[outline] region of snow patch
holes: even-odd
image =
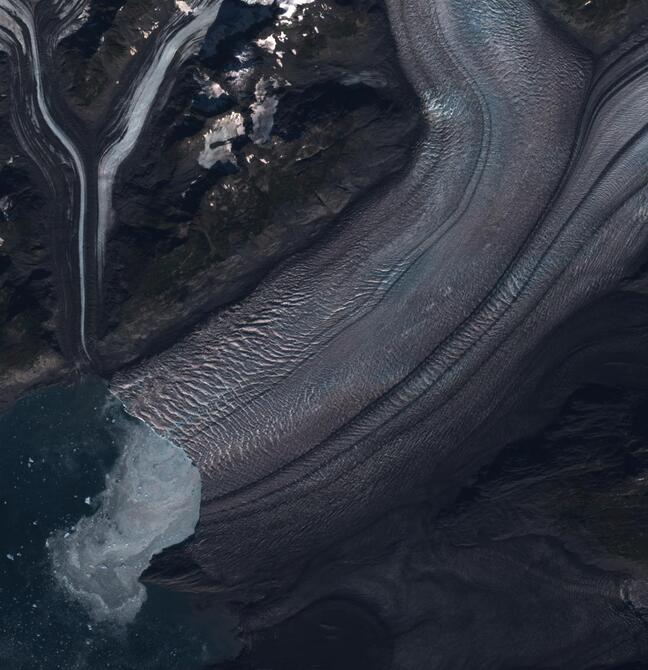
[[[291,22],[300,6],[311,4],[315,1],[313,0],[277,0],[275,5],[283,11],[281,18],[281,23],[287,23]],[[267,6],[275,4],[275,0],[242,0],[248,5],[257,4]]]
[[[199,156],[198,161],[202,168],[209,169],[218,162],[229,162],[235,165],[237,164],[236,158],[232,152],[232,140],[245,133],[244,122],[243,116],[237,112],[230,112],[215,120],[211,129],[204,136],[204,147]]]
[[[226,84],[230,89],[243,92],[246,88],[255,68],[256,54],[251,48],[247,47],[237,52],[234,57],[240,65],[224,72],[224,76]]]
[[[272,34],[266,38],[261,39],[257,39],[255,43],[261,48],[270,53],[274,53],[276,46],[277,42],[274,36]]]
[[[176,4],[177,9],[186,15],[191,14],[193,13],[193,9],[186,1],[182,0],[176,0],[175,4]]]

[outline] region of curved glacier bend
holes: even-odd
[[[121,419],[123,450],[111,471],[107,474],[105,491],[99,496],[99,507],[92,516],[82,518],[71,531],[62,530],[47,540],[55,577],[64,590],[87,609],[94,619],[124,624],[133,620],[146,598],[146,591],[138,579],[148,566],[152,557],[166,548],[181,542],[193,534],[199,515],[201,485],[199,472],[182,450],[159,436],[142,422],[130,419]]]
[[[387,2],[402,62],[424,105],[430,128],[409,174],[385,193],[377,193],[345,217],[337,233],[285,265],[240,304],[217,315],[167,352],[115,377],[113,388],[131,410],[189,452],[203,472],[203,512],[192,557],[218,581],[237,581],[243,564],[258,578],[261,545],[269,564],[279,565],[368,523],[404,497],[403,482],[413,489],[430,481],[442,492],[456,471],[487,455],[468,448],[477,431],[494,415],[514,407],[516,388],[530,385],[526,365],[569,317],[617,288],[622,279],[635,271],[647,242],[645,158],[648,150],[644,113],[647,75],[636,62],[646,60],[646,47],[610,56],[596,66],[589,55],[556,31],[533,1],[493,0],[478,4],[454,0],[392,2]],[[268,527],[290,529],[269,538]],[[215,556],[204,549],[216,545],[224,549]],[[555,350],[556,358],[572,353]]]

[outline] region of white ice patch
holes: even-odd
[[[132,621],[146,599],[146,591],[139,579],[153,556],[168,547],[183,541],[193,533],[198,520],[201,488],[200,475],[183,450],[158,435],[147,425],[129,420],[124,431],[125,441],[123,452],[106,478],[106,489],[99,497],[100,506],[93,516],[81,518],[72,532],[58,531],[47,542],[56,580],[69,594],[86,608],[95,620],[112,621],[123,624]]]
[[[249,47],[245,47],[233,55],[240,65],[233,69],[224,71],[223,75],[228,89],[243,92],[246,88],[250,78],[254,72],[256,56],[254,50]]]
[[[211,99],[216,99],[226,94],[224,90],[219,83],[212,81],[206,86],[204,90],[207,96]]]
[[[282,18],[286,20],[291,20],[296,12],[299,6],[310,4],[315,0],[279,0],[278,4],[281,9],[283,9],[284,13]]]
[[[277,41],[273,35],[269,35],[268,37],[264,38],[260,38],[256,40],[256,44],[261,48],[270,53],[274,53],[276,49]]]
[[[4,218],[8,219],[10,210],[11,210],[12,204],[11,198],[9,196],[5,196],[0,199],[0,214],[2,214]]]
[[[197,80],[201,85],[202,93],[211,99],[216,99],[227,94],[221,85],[205,74],[201,74],[197,76]]]
[[[204,147],[199,156],[198,161],[202,168],[209,169],[218,162],[228,162],[236,164],[236,159],[232,152],[232,140],[245,133],[244,120],[241,114],[237,112],[230,112],[215,120],[211,129],[204,136]]]
[[[229,87],[235,91],[243,91],[245,88],[250,78],[254,71],[253,67],[245,67],[235,70],[230,70],[224,73],[225,78]]]
[[[187,15],[193,13],[193,9],[186,1],[182,0],[176,0],[175,4],[178,10]]]
[[[300,6],[310,4],[315,0],[277,0],[276,6],[283,10],[283,13],[281,18],[283,22],[290,22],[293,18],[299,7]],[[247,4],[257,4],[266,6],[274,4],[276,0],[242,0]]]

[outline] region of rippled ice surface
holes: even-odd
[[[154,553],[187,537],[196,523],[200,478],[183,453],[128,416],[99,383],[87,382],[74,388],[54,388],[29,397],[0,419],[0,667],[4,670],[149,668],[190,670],[231,655],[236,645],[223,614],[197,617],[185,597],[142,585],[137,579]]]

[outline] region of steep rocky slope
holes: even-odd
[[[77,143],[89,172],[88,219],[85,230],[87,313],[84,326],[91,344],[91,362],[78,354],[79,266],[74,205],[75,190],[64,153],[42,135],[42,125],[30,126],[31,115],[20,109],[21,91],[32,84],[28,70],[3,51],[0,108],[3,137],[0,147],[0,338],[2,342],[2,397],[8,399],[35,383],[51,380],[78,366],[107,373],[167,345],[209,313],[245,294],[271,269],[296,250],[313,243],[351,203],[407,166],[421,126],[419,104],[400,69],[384,4],[376,0],[247,3],[240,0],[224,0],[209,33],[177,71],[167,75],[148,113],[141,136],[117,173],[110,204],[114,212],[106,249],[103,288],[95,292],[93,253],[96,199],[91,179],[100,156],[113,141],[115,112],[126,102],[139,73],[153,57],[152,45],[164,39],[168,24],[192,13],[188,4],[171,0],[160,3],[144,0],[90,0],[63,32],[63,39],[53,44],[47,31],[56,26],[48,8],[38,6],[36,24],[51,113]],[[39,151],[28,151],[25,136],[41,143]],[[52,163],[43,156],[53,148]]]
[[[56,269],[53,261],[52,250],[56,228],[56,215],[49,204],[52,194],[37,165],[25,152],[12,127],[10,107],[13,91],[10,80],[11,69],[8,55],[0,52],[0,390],[0,398],[6,390],[8,395],[25,390],[36,384],[52,380],[64,372],[67,366],[61,354],[56,335],[61,316],[55,286]]]

